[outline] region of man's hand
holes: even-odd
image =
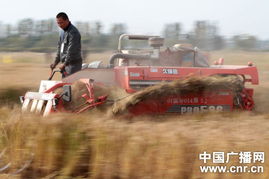
[[[50,63],[50,68],[53,70],[56,66],[53,62],[51,65]]]
[[[65,64],[61,64],[59,67],[61,71],[64,71],[65,67]]]

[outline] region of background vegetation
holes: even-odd
[[[165,24],[160,35],[166,38],[166,45],[173,45],[177,43],[189,43],[202,49],[207,50],[236,49],[256,51],[260,51],[269,50],[269,40],[262,40],[257,37],[250,34],[240,34],[230,37],[225,37],[221,34],[217,24],[206,21],[196,21],[189,32],[185,32],[182,24],[178,22],[167,24]],[[0,51],[25,51],[44,52],[48,53],[55,52],[59,32],[54,19],[49,19],[36,21],[28,18],[20,20],[17,24],[13,25],[0,23]],[[128,33],[128,28],[126,24],[120,23],[116,23],[111,25],[105,33],[102,22],[96,22],[74,22],[75,26],[78,28],[82,35],[83,53],[86,56],[88,52],[98,52],[110,49],[116,50],[119,36],[124,33]],[[150,34],[154,36],[159,34]]]

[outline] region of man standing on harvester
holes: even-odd
[[[58,25],[63,31],[60,32],[60,37],[58,43],[57,52],[56,57],[54,63],[53,62],[50,66],[52,70],[53,69],[57,66],[57,64],[61,62],[60,66],[59,67],[62,72],[62,77],[65,77],[74,73],[80,70],[81,70],[82,63],[81,50],[81,36],[79,32],[75,26],[71,24],[68,17],[66,13],[62,12],[61,12],[57,14],[56,19]]]

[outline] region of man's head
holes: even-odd
[[[61,29],[65,29],[69,24],[70,22],[68,17],[66,13],[62,12],[61,12],[57,14],[56,19],[58,25]]]

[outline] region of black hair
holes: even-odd
[[[64,20],[69,20],[69,19],[66,13],[62,12],[61,12],[57,14],[56,18],[62,18]]]

